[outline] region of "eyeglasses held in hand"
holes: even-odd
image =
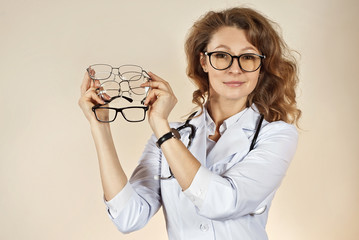
[[[253,53],[245,53],[238,56],[230,55],[232,54],[222,51],[214,51],[212,52],[204,52],[205,55],[209,57],[209,60],[212,67],[217,70],[225,70],[229,68],[230,68],[233,63],[234,59],[238,59],[239,66],[243,71],[248,72],[253,72],[257,70],[261,67],[263,59],[267,58],[266,57],[266,56]]]
[[[135,65],[130,64],[122,65],[119,67],[112,67],[111,65],[107,64],[93,64],[88,67],[87,71],[88,71],[91,78],[95,80],[103,81],[108,80],[115,80],[110,77],[112,77],[119,76],[121,80],[128,81],[136,81],[143,77],[148,78],[150,78],[146,71],[142,69],[142,67]]]
[[[103,82],[97,90],[99,92],[97,93],[103,100],[107,101],[108,100],[104,97],[107,96],[111,99],[118,96],[125,96],[134,100],[142,101],[143,100],[147,97],[147,92],[148,94],[149,87],[141,87],[141,84],[145,82],[145,81],[138,82],[134,83],[132,83],[128,81],[123,81],[119,82],[111,80],[112,81],[107,81]]]
[[[142,100],[146,98],[149,87],[144,88],[140,85],[150,80],[148,73],[139,66],[135,65],[123,65],[117,68],[112,67],[111,65],[105,64],[95,64],[88,67],[87,70],[91,79],[96,80],[100,82],[100,86],[98,94],[100,96],[105,100],[104,94],[111,98],[124,95],[135,100]],[[116,76],[118,76],[122,81],[116,81]]]
[[[92,111],[94,112],[96,118],[99,122],[108,123],[115,121],[115,120],[117,116],[118,112],[120,112],[124,119],[129,122],[140,122],[144,120],[145,120],[146,112],[149,108],[146,106],[135,106],[119,107],[121,108],[115,107],[110,106],[108,105],[116,99],[124,99],[128,101],[128,102],[132,102],[133,100],[124,96],[116,96],[118,97],[114,97],[111,101],[106,103],[107,104],[99,104],[92,107]]]

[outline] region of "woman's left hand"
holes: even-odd
[[[150,89],[146,99],[144,103],[145,105],[149,106],[148,116],[148,120],[151,127],[156,136],[159,137],[168,132],[169,130],[168,117],[170,113],[176,104],[177,103],[177,99],[172,90],[168,82],[167,82],[153,73],[149,72],[151,79],[149,82],[142,84],[142,87],[150,87]]]

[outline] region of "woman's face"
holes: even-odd
[[[217,70],[212,67],[209,60],[209,57],[202,54],[201,57],[201,64],[204,71],[208,73],[209,81],[209,94],[210,100],[228,100],[239,101],[245,104],[248,96],[254,89],[258,81],[259,75],[259,69],[254,72],[244,72],[239,66],[237,59],[233,59],[233,63],[228,69],[222,70]],[[210,41],[207,46],[207,52],[220,51],[227,52],[234,56],[238,56],[245,53],[253,53],[260,54],[257,48],[252,45],[246,38],[245,31],[234,27],[223,27],[214,33]]]

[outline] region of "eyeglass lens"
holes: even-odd
[[[98,121],[103,122],[111,122],[115,120],[117,115],[117,113],[116,109],[111,109],[107,107],[99,107],[94,109],[95,115]]]
[[[122,108],[121,114],[122,112],[122,115],[127,121],[132,122],[136,122],[143,121],[145,118],[146,110],[145,112],[145,107],[128,107],[123,109]]]
[[[233,64],[234,59],[237,56],[233,56],[228,53],[224,52],[213,52],[209,55],[211,66],[218,70],[224,70],[228,68]],[[261,60],[262,60],[261,56],[255,54],[249,53],[247,54],[243,54],[236,58],[240,59],[239,60],[239,64],[242,70],[249,72],[252,72],[257,70],[261,65]]]

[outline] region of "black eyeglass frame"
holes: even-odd
[[[211,65],[214,69],[222,71],[223,70],[225,70],[231,67],[233,63],[233,59],[237,59],[240,69],[246,72],[254,72],[258,70],[262,65],[263,63],[263,59],[267,58],[266,57],[265,55],[262,55],[254,53],[245,53],[237,56],[235,55],[231,55],[230,53],[223,51],[215,51],[209,52],[205,51],[204,54],[209,57],[209,61]],[[231,61],[229,65],[225,68],[221,69],[214,67],[213,63],[212,65],[211,55],[215,53],[220,53],[227,54],[231,57]],[[243,69],[240,63],[240,58],[244,56],[254,56],[260,57],[260,63],[258,67],[254,70],[250,71]]]
[[[115,121],[117,117],[118,112],[120,112],[122,116],[126,121],[131,122],[140,122],[144,121],[146,117],[146,113],[148,109],[148,106],[131,106],[120,108],[109,107],[105,107],[105,105],[106,105],[115,99],[119,98],[123,98],[130,102],[134,101],[132,99],[125,96],[117,96],[108,101],[104,104],[98,104],[92,107],[92,111],[93,111],[96,118],[99,122],[106,123],[110,123]],[[127,119],[124,113],[123,114],[123,110],[130,109],[135,109],[133,108],[139,109],[143,109],[144,111],[144,117],[140,120],[131,120]],[[99,119],[96,113],[97,108],[98,109],[102,109],[115,110],[116,112],[116,113],[113,119],[108,121],[104,121]]]

